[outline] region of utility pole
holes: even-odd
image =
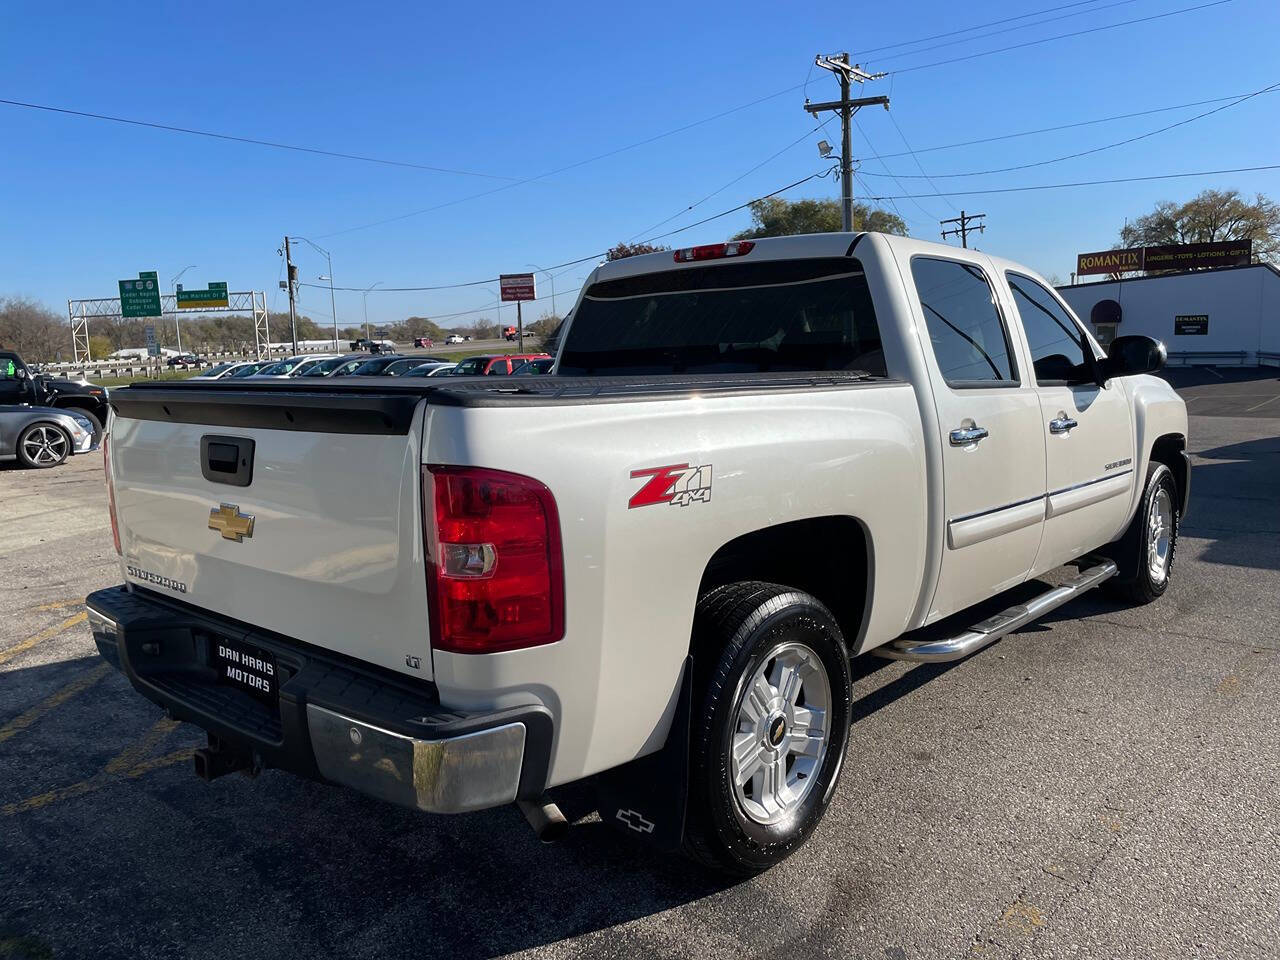
[[[293,264],[291,259],[290,240],[286,234],[284,241],[284,252],[286,264],[291,325],[291,330],[293,355],[298,355],[296,307],[297,268]]]
[[[959,217],[940,221],[940,225],[944,227],[948,224],[959,224],[955,228],[942,230],[941,236],[945,240],[948,236],[959,235],[962,241],[962,247],[967,248],[967,237],[969,232],[984,232],[986,223],[979,223],[975,226],[970,225],[971,221],[981,220],[985,218],[985,214],[981,213],[969,215],[962,209]]]
[[[868,74],[857,65],[850,65],[847,52],[831,56],[819,55],[815,57],[815,65],[834,73],[840,82],[841,100],[811,103],[806,99],[804,109],[816,118],[821,111],[839,112],[842,124],[842,144],[841,167],[842,189],[842,229],[847,232],[852,231],[853,207],[853,164],[851,140],[852,117],[863,106],[882,105],[889,110],[889,98],[885,96],[850,98],[851,83],[879,79],[886,74]]]

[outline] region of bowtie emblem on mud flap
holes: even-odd
[[[624,825],[637,832],[644,833],[652,833],[655,826],[653,822],[648,820],[638,811],[631,809],[617,810],[616,819]]]
[[[208,528],[219,532],[224,539],[241,542],[246,538],[252,538],[255,524],[255,516],[241,513],[238,505],[223,503],[209,512]]]

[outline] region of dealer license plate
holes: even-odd
[[[220,681],[267,700],[275,700],[278,688],[278,680],[274,660],[267,652],[255,647],[222,638],[211,638],[211,645],[215,666],[219,673]]]

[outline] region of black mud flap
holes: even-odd
[[[688,789],[689,733],[692,680],[692,659],[686,657],[675,711],[665,745],[658,751],[602,774],[598,780],[598,810],[605,823],[638,840],[664,850],[677,850],[683,843]]]

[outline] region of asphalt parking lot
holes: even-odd
[[[731,885],[631,845],[592,817],[589,791],[571,788],[560,797],[576,826],[559,846],[541,846],[514,807],[455,818],[429,817],[275,772],[203,783],[189,769],[198,731],[169,723],[96,656],[80,604],[86,593],[118,581],[97,453],[48,472],[0,469],[0,935],[0,957],[479,957],[521,952],[540,957],[1046,957],[1274,957],[1280,954],[1280,398],[1273,372],[1176,371],[1170,376],[1192,403],[1193,495],[1168,596],[1149,608],[1125,609],[1090,594],[957,665],[858,661],[854,735],[838,795],[816,835],[798,855],[762,877]]]

